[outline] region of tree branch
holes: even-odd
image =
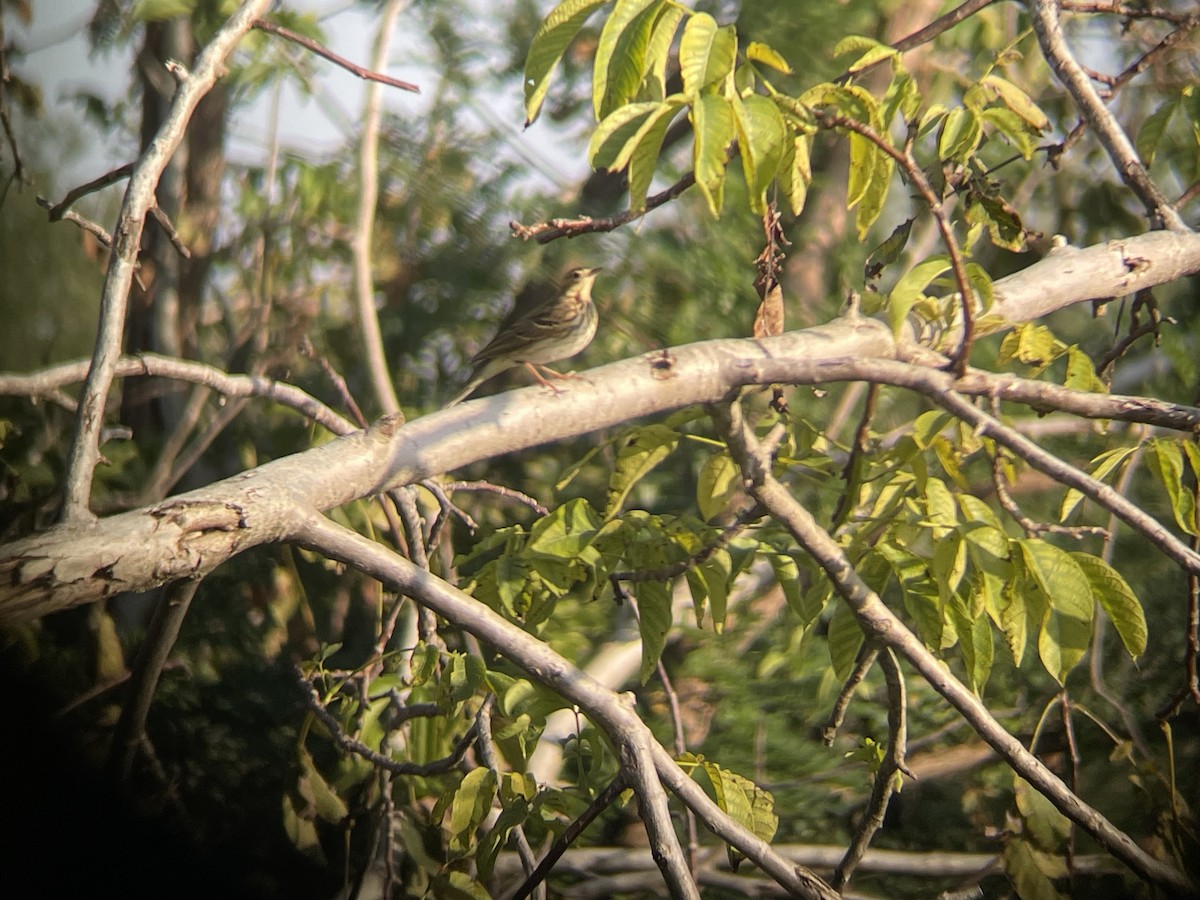
[[[1079,108],[1082,115],[1113,162],[1121,178],[1142,202],[1152,222],[1173,231],[1185,232],[1190,230],[1179,213],[1151,179],[1141,162],[1131,141],[1104,104],[1092,83],[1074,58],[1066,44],[1059,18],[1057,0],[1028,0],[1029,12],[1043,55]]]
[[[982,701],[946,669],[907,627],[862,580],[840,546],[791,495],[787,488],[772,475],[770,460],[760,455],[758,442],[736,403],[721,412],[720,426],[726,435],[727,443],[755,495],[830,578],[836,592],[849,604],[865,634],[904,657],[972,726],[981,737],[1014,769],[1058,808],[1146,881],[1185,897],[1195,889],[1184,874],[1152,857],[1097,811],[1070,792],[1061,781],[996,721]]]
[[[316,514],[302,515],[293,512],[288,521],[287,537],[312,550],[352,566],[425,605],[433,612],[497,650],[518,666],[580,708],[613,742],[623,763],[652,764],[650,769],[627,768],[630,777],[643,779],[638,802],[654,804],[660,817],[665,813],[665,798],[653,796],[662,789],[653,784],[655,771],[658,781],[678,794],[714,830],[738,850],[799,896],[836,900],[837,895],[814,875],[800,871],[772,851],[769,845],[729,818],[682,770],[667,751],[658,744],[633,709],[631,698],[620,696],[602,687],[542,642],[467,595],[376,542]],[[659,862],[672,889],[686,890],[692,879],[687,875],[685,858],[668,820],[655,823],[651,837],[658,850],[675,858]]]
[[[197,57],[193,72],[182,80],[169,112],[154,140],[134,166],[120,214],[101,300],[100,322],[91,365],[79,407],[77,426],[68,461],[62,522],[93,519],[89,508],[94,471],[99,460],[99,436],[103,423],[105,402],[120,355],[127,303],[147,213],[154,201],[155,190],[162,172],[182,141],[187,124],[199,100],[214,86],[225,60],[256,19],[270,4],[270,0],[247,0],[217,32],[212,41]]]

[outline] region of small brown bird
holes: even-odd
[[[525,365],[538,382],[557,391],[541,372],[560,378],[566,377],[550,368],[546,364],[570,358],[579,353],[590,344],[596,334],[598,317],[591,295],[592,286],[601,268],[574,268],[567,276],[561,289],[548,300],[530,309],[501,330],[471,361],[473,372],[462,390],[446,406],[452,406],[466,398],[481,384],[501,372],[518,365]]]

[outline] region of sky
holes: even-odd
[[[6,38],[24,48],[24,54],[12,60],[12,68],[26,80],[42,86],[47,116],[82,120],[81,109],[75,96],[80,90],[95,93],[112,103],[130,96],[129,48],[120,48],[108,53],[92,53],[85,32],[97,0],[34,0],[34,20],[28,28],[11,15],[5,18]],[[341,146],[359,116],[365,83],[331,62],[317,62],[314,97],[303,97],[293,85],[284,88],[278,98],[279,138],[284,146],[304,150],[306,155],[319,158]],[[292,0],[287,4],[289,11],[317,13],[334,51],[366,67],[371,57],[376,18],[346,0]],[[264,94],[247,113],[235,117],[229,148],[231,159],[246,163],[262,161],[270,141],[270,120],[276,98]],[[63,182],[85,180],[127,161],[133,149],[120,147],[91,129],[86,142],[88,150],[63,173]],[[406,28],[398,28],[393,41],[388,75],[420,83],[422,72],[419,48],[405,45]],[[385,108],[403,111],[420,110],[426,99],[390,88],[384,91]],[[287,51],[298,56],[309,52],[291,45]]]

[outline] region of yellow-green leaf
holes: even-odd
[[[711,85],[721,81],[731,73],[736,62],[737,46],[736,29],[732,26],[719,27],[714,18],[706,13],[695,13],[690,18],[684,28],[679,51],[679,61],[685,94],[690,98],[694,98]]]
[[[1076,552],[1071,554],[1087,577],[1094,595],[1112,622],[1128,653],[1135,659],[1145,652],[1148,641],[1148,630],[1143,608],[1133,591],[1121,574],[1104,560],[1090,554]]]
[[[577,34],[588,17],[609,0],[564,0],[549,13],[534,36],[526,61],[524,79],[526,125],[530,124],[537,118],[547,93],[551,76],[567,47]]]
[[[768,98],[758,95],[750,95],[743,99],[734,97],[731,103],[737,131],[740,152],[752,211],[762,215],[766,204],[766,192],[778,172],[788,131],[777,106]]]
[[[793,70],[784,58],[775,49],[764,43],[755,41],[750,43],[746,49],[746,57],[752,61],[761,63],[785,74],[791,74]]]
[[[597,120],[601,120],[613,111],[633,99],[642,83],[651,33],[660,7],[665,0],[617,0],[615,7],[606,20],[597,45],[593,73],[593,108]]]
[[[729,103],[722,97],[706,93],[697,98],[693,105],[691,115],[694,132],[693,165],[697,184],[704,195],[713,216],[719,215],[723,202],[723,190],[727,167],[727,150],[735,135],[734,115]]]

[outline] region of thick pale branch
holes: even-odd
[[[971,725],[980,736],[1015,770],[1065,814],[1146,881],[1188,897],[1194,888],[1182,873],[1149,856],[1128,836],[1073,793],[994,718],[986,705],[945,667],[863,581],[839,545],[791,495],[771,473],[770,461],[762,457],[757,439],[735,403],[721,422],[731,451],[756,498],[787,528],[802,549],[824,570],[839,595],[850,606],[866,635],[889,647],[909,662]]]

